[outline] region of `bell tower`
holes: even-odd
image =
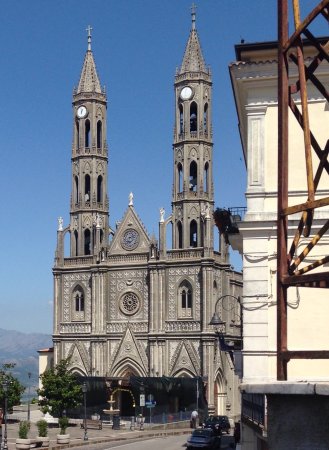
[[[175,122],[173,152],[173,194],[172,199],[173,249],[185,249],[193,247],[213,248],[213,236],[212,215],[214,202],[212,169],[213,161],[213,150],[211,117],[212,85],[210,69],[206,67],[196,29],[195,21],[196,17],[195,6],[192,6],[192,25],[181,66],[176,72],[174,87],[175,91]]]
[[[107,102],[105,89],[101,87],[91,47],[91,26],[87,28],[88,38],[88,45],[78,86],[73,91],[73,127],[72,164],[72,184],[70,214],[70,230],[71,234],[70,257],[92,255],[99,251],[101,245],[107,245],[109,224],[109,205],[107,193],[107,178],[108,152],[106,138],[106,118]]]

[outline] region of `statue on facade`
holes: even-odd
[[[63,231],[63,219],[62,217],[58,217],[58,231]]]
[[[160,209],[160,223],[163,223],[164,221],[165,210],[162,206]]]
[[[133,206],[133,198],[134,196],[132,192],[130,192],[129,197],[129,202],[128,206]]]

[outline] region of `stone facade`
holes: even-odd
[[[89,38],[88,47],[79,83],[73,97],[72,190],[70,216],[70,224],[66,227],[59,220],[58,239],[54,270],[54,362],[71,355],[72,370],[83,376],[126,377],[133,374],[141,377],[158,376],[190,377],[203,376],[207,386],[207,398],[210,411],[234,416],[239,414],[239,402],[236,386],[237,380],[227,354],[219,352],[216,335],[209,324],[218,298],[225,294],[240,295],[242,274],[232,271],[223,242],[221,251],[214,251],[212,211],[214,206],[211,114],[212,94],[211,74],[204,61],[195,26],[195,13],[182,65],[175,76],[175,131],[173,147],[174,185],[172,197],[172,213],[168,218],[161,209],[159,224],[159,241],[149,235],[134,207],[133,194],[129,195],[129,203],[122,219],[114,231],[109,228],[109,207],[107,187],[106,96],[100,85]],[[64,237],[67,232],[70,236],[70,257],[64,257]],[[166,237],[168,224],[173,226],[172,248],[168,248]]]

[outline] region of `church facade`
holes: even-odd
[[[195,13],[192,12],[192,25],[181,66],[176,73],[174,84],[175,95],[173,159],[172,213],[166,218],[164,209],[160,211],[158,240],[149,235],[135,209],[133,195],[129,194],[128,207],[114,231],[109,224],[109,203],[107,185],[108,170],[107,123],[107,99],[98,76],[91,46],[90,31],[88,37],[88,45],[78,86],[73,92],[73,105],[72,186],[69,224],[65,226],[62,219],[58,221],[57,245],[54,269],[54,322],[53,339],[55,364],[62,358],[71,357],[72,370],[82,376],[129,380],[132,375],[143,377],[202,377],[205,384],[209,411],[234,416],[239,414],[238,378],[226,353],[221,351],[213,327],[209,325],[217,300],[224,295],[240,296],[242,288],[242,275],[231,269],[226,244],[222,242],[218,251],[214,251],[214,224],[213,220],[214,198],[213,175],[212,108],[213,101],[211,72],[205,63],[195,25]],[[65,234],[69,234],[70,257],[64,256]],[[172,226],[172,242],[169,247],[166,239],[168,226]],[[232,308],[224,308],[228,315]],[[172,183],[168,180],[168,193]]]

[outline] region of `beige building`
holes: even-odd
[[[191,28],[181,66],[176,73],[174,84],[175,106],[173,117],[175,124],[173,147],[173,180],[164,180],[172,194],[172,211],[168,214],[161,208],[159,220],[159,239],[149,235],[135,209],[133,193],[130,193],[126,210],[113,231],[109,224],[107,119],[107,99],[96,70],[90,36],[79,82],[73,93],[72,126],[73,130],[72,160],[72,187],[69,225],[58,222],[58,240],[54,270],[54,362],[70,356],[73,371],[83,376],[105,377],[109,380],[123,380],[129,388],[129,378],[133,375],[141,377],[202,377],[206,387],[206,394],[209,410],[234,417],[239,414],[240,404],[237,392],[238,378],[226,353],[220,351],[215,333],[209,324],[218,298],[225,294],[241,295],[242,275],[231,269],[226,245],[222,243],[218,252],[214,248],[214,225],[212,216],[214,205],[212,119],[212,82],[210,69],[206,66],[195,25],[195,15],[193,11]],[[70,246],[69,257],[64,256],[65,235],[69,235]],[[172,244],[166,242],[167,229],[172,224]],[[145,189],[155,188],[145,182]]]
[[[321,448],[301,445],[307,434],[311,440],[315,430],[326,429],[325,423],[328,417],[326,396],[321,396],[329,379],[329,361],[318,359],[309,360],[295,359],[288,363],[288,382],[277,382],[276,352],[277,346],[276,292],[277,258],[277,222],[278,112],[278,79],[277,42],[242,44],[236,46],[236,62],[229,65],[248,177],[246,190],[247,212],[243,221],[238,224],[241,250],[243,250],[243,359],[244,370],[242,388],[243,396],[242,403],[242,446],[244,450],[291,448]],[[326,289],[291,287],[288,292],[288,341],[290,350],[324,350],[328,348],[329,330],[327,322],[329,313],[328,294]],[[302,130],[290,112],[289,123],[289,200],[295,204],[302,203],[307,199],[304,145]],[[323,96],[315,87],[308,86],[308,102],[311,127],[323,149],[328,139],[329,107]],[[327,233],[318,245],[307,257],[304,264],[309,264],[329,253],[329,238]],[[271,447],[267,441],[267,419],[276,433],[287,433],[287,447],[281,447],[278,442]],[[312,227],[312,235],[320,230],[329,215],[329,211],[327,206],[316,211]],[[272,407],[276,401],[277,415],[281,405],[285,419],[281,424],[281,431],[275,428],[275,416],[267,413],[270,398]],[[304,430],[300,437],[300,446],[289,446],[288,436],[292,434],[297,418]],[[317,75],[328,90],[329,82],[329,63],[322,63],[317,70]],[[318,186],[318,198],[329,195],[329,178]],[[301,217],[296,213],[289,222],[289,241]],[[297,66],[290,68],[291,83],[297,79]],[[302,394],[294,397],[287,406],[285,399],[293,394]],[[313,155],[314,168],[318,167],[319,159]],[[230,241],[239,248],[237,235]],[[310,405],[309,400],[317,394],[319,399]],[[328,448],[328,441],[322,436],[323,448]],[[295,101],[300,109],[300,99],[296,94]],[[314,51],[305,44],[306,52]],[[302,239],[297,252],[306,241]]]

